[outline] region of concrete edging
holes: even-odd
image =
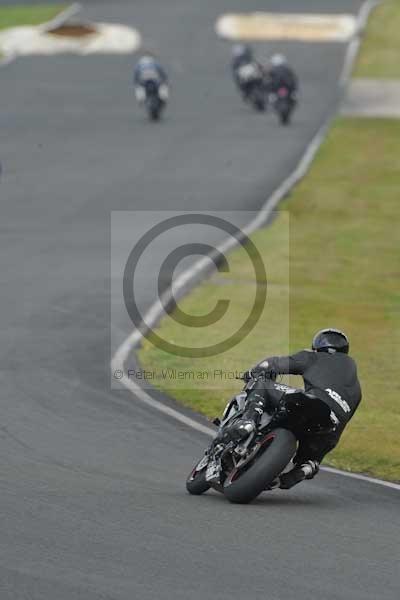
[[[73,3],[51,20],[40,25],[39,27],[44,31],[46,31],[54,27],[57,27],[63,24],[72,16],[76,14],[81,11],[82,7],[79,3]],[[16,54],[10,54],[4,56],[0,61],[0,67],[6,66],[15,60],[19,56]]]

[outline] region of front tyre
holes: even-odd
[[[261,98],[259,98],[254,100],[253,105],[256,111],[261,112],[265,112],[266,108],[266,104],[264,100]]]
[[[227,478],[224,484],[224,494],[230,502],[244,504],[251,502],[273,482],[281,473],[288,464],[296,452],[297,444],[294,434],[288,430],[284,429],[276,429],[266,435],[264,439],[260,450],[252,461],[242,468],[234,469]]]
[[[148,97],[147,104],[147,109],[149,120],[153,122],[156,122],[160,120],[162,111],[164,107],[164,103],[156,96]]]
[[[206,473],[206,467],[197,472],[196,467],[192,471],[186,481],[186,488],[189,493],[193,495],[200,495],[207,491],[211,487],[209,483],[205,480]]]
[[[259,112],[264,112],[266,109],[266,101],[265,94],[260,89],[256,88],[257,89],[253,89],[251,96],[251,101],[254,109]]]
[[[160,109],[157,107],[152,107],[149,112],[149,117],[151,121],[155,122],[160,120],[161,112],[160,114]]]

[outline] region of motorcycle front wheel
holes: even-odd
[[[149,117],[150,121],[154,121],[154,122],[159,120],[161,115],[160,113],[160,109],[156,108],[152,108],[149,112]]]
[[[254,109],[259,112],[264,112],[266,109],[266,102],[264,98],[260,96],[258,97],[253,97],[252,101]]]
[[[206,471],[206,467],[205,467],[199,471],[196,471],[196,466],[192,471],[188,477],[186,481],[186,488],[189,493],[193,495],[200,495],[207,491],[211,487],[209,483],[205,480]]]

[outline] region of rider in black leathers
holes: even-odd
[[[269,93],[276,94],[282,86],[287,89],[292,99],[295,100],[298,89],[298,79],[293,69],[289,65],[285,56],[281,54],[274,54],[270,60],[270,65],[268,69],[266,69],[266,86]]]
[[[255,58],[253,50],[249,44],[235,44],[232,49],[232,60],[231,65],[233,78],[238,88],[242,94],[244,100],[247,100],[252,87],[252,86],[257,85],[264,87],[264,73],[262,67]]]
[[[290,356],[267,358],[246,373],[247,381],[254,377],[257,381],[248,396],[246,408],[241,420],[234,425],[229,435],[234,439],[245,439],[257,426],[266,407],[271,406],[278,407],[280,403],[285,401],[285,386],[274,384],[272,380],[279,374],[287,374],[302,375],[305,386],[303,396],[317,422],[327,425],[323,434],[319,433],[305,435],[300,441],[297,454],[293,461],[295,466],[290,472],[283,474],[275,484],[283,489],[288,489],[303,480],[313,478],[318,472],[320,463],[326,454],[336,446],[346,425],[352,417],[361,400],[361,389],[354,360],[348,356],[349,343],[345,333],[335,329],[323,329],[313,337],[312,351],[304,350]],[[286,394],[291,393],[292,388],[287,388]]]

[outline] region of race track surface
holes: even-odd
[[[243,598],[278,600],[393,600],[398,597],[399,524],[397,491],[327,473],[289,493],[265,494],[250,507],[232,506],[214,492],[200,498],[189,497],[183,488],[186,474],[209,440],[140,404],[128,391],[110,391],[110,212],[114,210],[226,210],[257,209],[296,164],[311,136],[334,108],[345,49],[342,45],[274,44],[287,53],[302,76],[302,103],[292,128],[283,131],[273,118],[258,117],[242,106],[227,72],[230,46],[216,38],[212,25],[219,14],[244,7],[242,2],[223,0],[144,0],[134,2],[83,2],[91,19],[130,22],[142,32],[146,44],[162,56],[171,73],[173,98],[165,120],[158,126],[149,125],[134,105],[130,86],[132,59],[128,57],[59,57],[22,59],[0,70],[2,150],[0,265],[1,292],[0,556],[0,600],[155,600],[227,600]],[[265,2],[255,1],[251,8],[356,11],[361,3],[345,0]],[[116,327],[115,344],[130,332],[131,325],[122,313]],[[151,283],[143,280],[141,307],[153,301]],[[274,47],[266,44],[263,50],[267,56]]]

